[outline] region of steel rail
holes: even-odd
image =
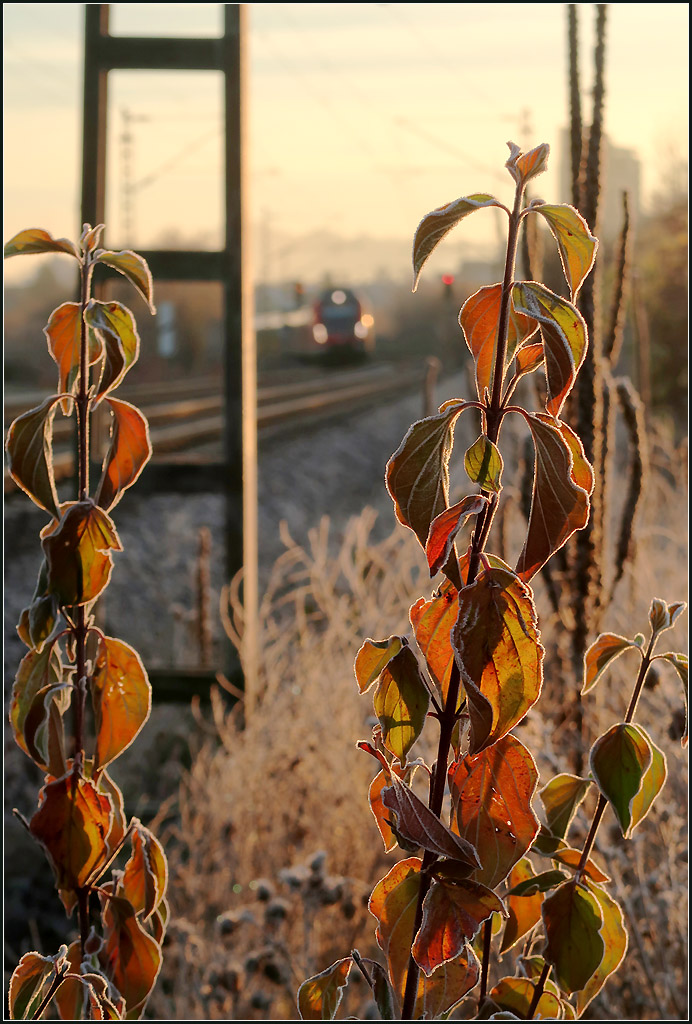
[[[385,364],[363,369],[325,375],[278,385],[264,384],[258,388],[257,426],[261,438],[266,439],[292,425],[315,424],[323,420],[342,416],[361,406],[374,397],[401,393],[423,384],[423,369],[399,369]],[[223,399],[216,376],[145,387],[141,385],[121,390],[122,398],[139,404],[148,421],[155,461],[177,453],[193,453],[196,448],[221,440],[224,420]],[[57,481],[70,476],[73,470],[74,457],[70,447],[73,428],[72,419],[57,418],[53,426],[54,451],[53,470]],[[5,420],[12,419],[46,397],[35,392],[25,392],[18,398],[12,398],[5,402]],[[95,425],[95,440],[102,459],[107,449],[108,426],[103,416]],[[5,468],[4,487],[6,495],[18,489]]]

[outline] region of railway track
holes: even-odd
[[[375,365],[346,371],[305,375],[298,379],[277,384],[266,378],[260,379],[257,396],[257,424],[260,441],[266,441],[274,436],[336,418],[355,410],[372,400],[423,386],[424,369],[398,368],[390,364]],[[153,462],[201,461],[220,458],[223,423],[223,395],[219,393],[219,377],[209,376],[151,386],[135,385],[119,389],[118,396],[138,406],[148,418],[153,449]],[[57,413],[53,425],[54,470],[57,480],[72,476],[74,463],[73,420]],[[39,404],[45,397],[44,393],[26,391],[5,397],[5,431],[15,417]],[[108,443],[108,427],[105,420],[93,423],[92,454],[94,461],[101,462]],[[18,490],[5,468],[4,488],[7,495]]]

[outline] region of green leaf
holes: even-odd
[[[593,266],[599,241],[591,233],[587,222],[577,210],[568,204],[554,205],[534,202],[529,208],[544,217],[557,243],[564,274],[570,290],[573,303],[581,286]]]
[[[629,648],[639,648],[634,642],[616,634],[604,633],[599,636],[586,652],[584,658],[584,682],[581,693],[585,695],[593,688],[607,667],[621,654]]]
[[[96,503],[108,511],[117,504],[125,490],[137,480],[142,470],[151,457],[152,451],[147,420],[139,410],[128,402],[112,398],[106,398],[113,415],[111,426],[111,444],[104,461],[102,475],[95,497]]]
[[[431,575],[434,576],[449,560],[456,535],[471,515],[478,515],[487,506],[487,498],[482,495],[469,495],[444,511],[434,519],[431,524],[426,544],[426,555]]]
[[[117,252],[108,250],[98,250],[95,254],[95,260],[115,269],[125,276],[142,296],[146,302],[152,314],[156,314],[156,309],[153,303],[153,281],[148,265],[142,257],[130,250],[126,250]]]
[[[494,913],[505,915],[504,905],[501,899],[488,887],[464,878],[454,882],[443,879],[433,882],[424,900],[422,921],[413,943],[412,955],[428,978],[442,964],[457,958],[479,930],[483,922]]]
[[[482,866],[473,845],[446,827],[440,820],[416,795],[407,785],[393,773],[391,777],[392,786],[382,791],[383,804],[396,815],[395,828],[408,841],[441,857],[446,857],[475,868]]]
[[[380,1016],[380,1020],[397,1020],[396,998],[387,973],[379,962],[363,957],[358,957],[357,962],[362,964],[366,969],[372,982],[372,991]],[[356,951],[352,955],[356,960]]]
[[[654,801],[664,786],[667,775],[667,766],[665,754],[654,743],[651,738],[641,726],[635,726],[648,742],[652,755],[651,763],[643,777],[640,790],[632,801],[630,833],[647,815]]]
[[[69,254],[79,260],[79,253],[74,243],[65,238],[54,239],[51,234],[42,229],[33,228],[21,231],[14,236],[4,245],[4,258],[25,254],[36,254],[53,252]]]
[[[100,770],[117,757],[131,744],[149,717],[151,706],[151,689],[145,669],[137,652],[124,642],[108,637],[100,640],[92,677],[91,688],[95,715],[96,741],[94,768]]]
[[[455,225],[468,215],[481,208],[496,207],[506,209],[500,202],[491,195],[483,193],[476,193],[459,199],[434,210],[422,219],[416,230],[413,245],[413,266],[414,276],[413,291],[416,290],[423,266],[436,247]]]
[[[55,595],[62,607],[85,604],[95,599],[108,584],[112,567],[111,550],[122,550],[113,521],[91,499],[79,502],[67,502],[61,508],[62,516],[59,522],[50,524],[41,531],[42,545],[48,566],[48,590]]]
[[[406,646],[392,658],[381,673],[373,701],[374,709],[382,729],[382,741],[387,749],[405,766],[407,754],[422,732],[430,701],[429,693],[419,669],[417,660],[410,647]]]
[[[513,866],[531,846],[539,828],[539,823],[531,807],[538,781],[538,771],[531,752],[513,735],[509,734],[475,755],[469,755],[451,765],[447,773],[452,805],[450,827],[482,852],[482,867],[474,873],[473,879],[493,889],[505,878]]]
[[[508,891],[507,895],[517,897],[527,897],[553,890],[567,881],[567,876],[562,872],[555,869],[531,876],[515,884]]]
[[[591,785],[591,781],[567,773],[563,773],[556,776],[538,792],[545,809],[547,827],[554,837],[564,839],[578,807],[585,797]]]
[[[403,638],[398,636],[392,636],[387,640],[381,641],[365,640],[356,657],[354,670],[360,693],[364,694],[379,677],[391,659],[400,652],[405,642]]]
[[[40,649],[51,634],[55,626],[58,610],[57,601],[54,596],[48,593],[48,575],[47,564],[44,558],[40,568],[31,604],[22,611],[17,630],[21,640],[31,649]]]
[[[688,722],[689,717],[688,706],[688,658],[685,654],[679,653],[667,652],[656,657],[666,661],[675,668],[682,683],[685,714],[685,726],[683,735],[681,741],[683,747],[687,746],[689,729]]]
[[[27,751],[35,762],[48,773],[56,777],[64,775],[67,770],[64,729],[62,718],[71,701],[72,683],[53,683],[38,691],[33,700],[25,719],[23,730]]]
[[[30,952],[23,955],[13,973],[9,988],[9,1020],[36,1020],[36,1014],[48,992],[51,984],[58,973],[64,970],[67,947],[63,945],[56,956],[43,956],[36,952]]]
[[[58,519],[58,501],[53,470],[52,429],[55,405],[61,396],[49,396],[37,407],[16,418],[9,429],[6,445],[9,473],[21,489],[40,507]]]
[[[586,353],[588,338],[586,324],[576,307],[537,282],[523,282],[515,284],[512,295],[515,309],[539,322],[544,349],[548,398],[546,409],[551,416],[558,418],[563,405],[573,386]]]
[[[118,302],[100,302],[92,299],[85,309],[85,319],[105,348],[105,357],[102,377],[94,399],[93,408],[97,405],[105,395],[116,388],[121,382],[129,368],[136,362],[139,354],[140,341],[135,322],[130,310]]]
[[[602,935],[603,913],[599,902],[586,886],[569,880],[544,900],[542,911],[546,935],[545,960],[553,966],[558,984],[562,990],[570,994],[582,990],[599,968],[604,959],[605,943]]]
[[[58,651],[52,643],[40,649],[29,651],[21,661],[14,681],[9,718],[17,744],[27,755],[31,756],[24,737],[24,727],[27,716],[38,693],[53,684],[61,682],[63,669]]]
[[[605,952],[601,963],[584,988],[577,993],[577,1014],[581,1018],[588,1005],[599,992],[607,979],[615,972],[622,962],[627,951],[628,939],[621,907],[601,888],[588,882],[588,888],[598,903],[603,917],[603,926],[601,932],[605,947]]]
[[[514,1012],[518,1015],[516,1019],[527,1019],[536,988],[535,983],[526,978],[507,977],[501,980],[489,993],[489,998],[504,1011]],[[559,996],[544,990],[534,1011],[534,1019],[562,1019],[561,1006]],[[488,1019],[502,1019],[496,1016]]]
[[[470,754],[476,754],[495,743],[519,723],[539,697],[543,678],[542,665],[544,650],[539,640],[536,613],[530,589],[509,570],[491,569],[480,574],[474,583],[465,587],[459,594],[459,616],[452,632],[452,640],[468,702],[470,717]]]
[[[469,406],[462,401],[452,401],[442,406],[438,414],[416,422],[411,426],[398,449],[389,460],[386,470],[386,484],[394,503],[396,516],[399,522],[411,529],[425,550],[431,522],[448,507],[449,479],[448,466],[453,444],[454,424],[460,413]]]
[[[524,414],[531,431],[535,449],[535,461],[533,489],[527,536],[516,570],[521,579],[528,582],[553,554],[577,531],[583,529],[588,521],[590,510],[590,499],[594,481],[592,468],[585,457],[581,442],[566,424],[553,420],[542,414]]]
[[[500,452],[487,436],[481,435],[467,451],[465,455],[464,463],[467,474],[472,482],[478,484],[482,489],[498,493],[502,490],[501,477],[503,466],[503,461]]]
[[[625,838],[629,838],[635,824],[633,804],[643,785],[644,779],[652,765],[653,753],[651,743],[642,729],[632,724],[618,723],[596,740],[590,751],[590,765],[593,776],[601,792],[612,806]]]

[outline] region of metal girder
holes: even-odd
[[[256,375],[255,339],[252,321],[254,303],[248,261],[249,242],[246,215],[246,140],[244,84],[247,78],[245,49],[247,5],[224,4],[224,34],[218,38],[160,38],[118,37],[109,35],[109,4],[86,4],[85,9],[85,43],[81,222],[93,224],[105,223],[108,72],[114,70],[216,71],[224,74],[225,243],[221,251],[139,251],[150,265],[154,280],[218,281],[224,293],[224,376],[225,414],[223,475],[226,510],[225,531],[226,576],[229,580],[242,569],[246,628],[244,662],[246,702],[249,706],[255,677],[257,588]],[[237,661],[230,660],[225,671],[237,681],[241,670]],[[175,471],[167,476],[170,488]],[[185,476],[185,465],[179,471]]]

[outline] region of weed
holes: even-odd
[[[58,894],[69,917],[77,910],[79,937],[50,957],[33,951],[23,955],[9,983],[10,1019],[38,1019],[53,1005],[62,1019],[139,1019],[159,973],[168,914],[166,858],[157,837],[135,817],[127,823],[122,793],[110,775],[110,765],[130,746],[150,715],[151,688],[138,653],[121,641],[105,635],[96,623],[95,605],[110,581],[114,552],[122,548],[110,513],[126,489],[134,483],[152,453],[146,420],[134,406],[112,396],[139,355],[139,338],[132,312],[119,302],[102,302],[91,297],[94,267],[107,265],[125,276],[154,311],[151,275],[144,260],[131,251],[114,252],[98,247],[104,226],[85,225],[78,245],[37,228],[18,233],[5,245],[5,256],[61,252],[77,260],[80,273],[80,301],[63,303],[52,312],[45,330],[49,351],[60,371],[57,392],[12,422],[7,439],[9,470],[16,483],[51,518],[40,534],[44,557],[32,602],[21,614],[17,632],[29,650],[21,662],[14,682],[10,718],[17,744],[45,774],[36,811],[28,821],[15,811],[31,836],[43,847],[55,877]],[[58,404],[63,414],[76,417],[77,491],[73,501],[59,502],[53,471],[52,425]],[[90,491],[90,423],[93,410],[103,403],[111,418],[110,444],[95,492]]]
[[[545,169],[550,148],[544,144],[525,154],[511,142],[507,168],[516,185],[512,209],[486,193],[466,196],[424,217],[413,240],[414,286],[430,253],[457,223],[480,208],[497,207],[509,217],[504,281],[481,289],[465,303],[458,317],[475,365],[477,401],[450,400],[435,414],[413,424],[388,464],[386,478],[398,520],[418,537],[433,577],[442,571],[444,580],[429,600],[421,597],[410,610],[412,634],[365,641],[356,656],[355,675],[361,694],[375,687],[373,739],[357,745],[378,760],[380,769],[369,787],[369,801],[386,850],[406,853],[374,887],[369,903],[385,965],[352,951],[300,985],[297,1004],[302,1019],[334,1019],[354,965],[369,985],[382,1019],[447,1019],[464,999],[465,1018],[574,1018],[581,1015],[625,957],[628,938],[622,909],[604,885],[611,880],[591,856],[604,813],[610,807],[626,840],[646,816],[666,781],[666,756],[634,718],[651,665],[660,659],[676,670],[687,694],[687,658],[675,652],[654,653],[661,634],[672,627],[685,605],[654,599],[649,611],[649,638],[602,634],[585,653],[583,696],[589,693],[614,660],[629,650],[640,657],[639,669],[628,706],[591,747],[588,777],[560,772],[540,789],[542,821],[532,809],[539,778],[535,757],[514,732],[541,696],[544,655],[530,581],[553,555],[588,524],[595,476],[579,437],[560,417],[588,351],[587,327],[574,302],[593,265],[598,244],[583,217],[571,206],[524,200],[528,183]],[[508,415],[521,417],[529,429],[535,453],[531,501],[524,545],[514,568],[485,549],[500,500],[505,463],[499,447],[501,428]],[[515,264],[522,222],[543,217],[556,241],[570,294],[568,301],[536,281],[515,281]],[[457,418],[472,410],[480,413],[480,434],[463,458],[466,475],[479,490],[449,505],[449,466]],[[546,376],[545,411],[533,412],[512,403],[520,378],[543,367]],[[493,937],[501,931],[501,953],[525,940],[516,974],[488,985]],[[573,846],[569,833],[578,808],[593,791],[598,797],[585,840]],[[437,752],[431,763],[410,753],[432,721],[438,730]],[[474,523],[466,553],[458,554],[456,540],[468,519]]]

